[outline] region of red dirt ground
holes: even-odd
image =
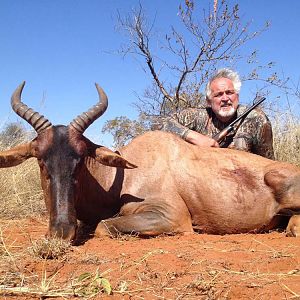
[[[0,222],[3,243],[10,253],[6,264],[2,262],[0,273],[2,278],[12,276],[16,270],[23,276],[23,281],[6,282],[2,281],[0,286],[27,286],[32,287],[41,286],[42,278],[46,278],[49,285],[46,295],[50,296],[49,292],[54,286],[62,288],[69,285],[74,279],[86,272],[94,273],[98,270],[109,282],[112,288],[112,295],[98,294],[97,299],[253,299],[300,299],[300,238],[286,237],[284,233],[276,231],[264,234],[245,234],[220,236],[200,234],[171,236],[161,236],[156,238],[144,239],[133,237],[124,237],[113,239],[107,237],[91,239],[81,246],[72,246],[62,258],[49,260],[34,257],[28,250],[34,241],[43,238],[47,227],[46,221],[30,220]],[[30,299],[41,296],[33,293],[12,293],[0,291],[0,299]]]

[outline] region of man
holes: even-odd
[[[193,144],[202,146],[221,147],[212,137],[218,133],[244,112],[247,108],[239,104],[239,94],[241,86],[241,82],[237,73],[229,69],[221,69],[210,79],[206,87],[206,93],[207,107],[186,109],[172,117],[166,117],[159,120],[155,128],[175,133],[188,142]],[[222,147],[226,147],[251,152],[274,160],[272,128],[269,120],[262,110],[256,108],[250,112],[244,120],[239,125],[236,130],[227,136]]]

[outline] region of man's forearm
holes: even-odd
[[[197,132],[192,130],[188,130],[185,135],[185,140],[190,143],[196,145],[200,146],[215,147],[219,147],[219,144],[213,139],[209,137]]]
[[[177,122],[174,118],[168,117],[162,117],[152,126],[152,130],[161,130],[173,133],[179,136],[184,139],[186,134],[189,130],[188,128],[184,126]]]

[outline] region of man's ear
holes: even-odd
[[[20,164],[29,158],[34,157],[33,141],[25,144],[19,145],[9,150],[4,151],[0,153],[0,168],[4,168],[9,167],[16,166]]]
[[[93,156],[95,160],[104,165],[114,167],[118,167],[122,168],[129,169],[137,168],[137,166],[129,162],[121,156],[118,154],[105,147],[101,146],[101,147],[96,148],[95,153]]]

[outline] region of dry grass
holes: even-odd
[[[45,239],[35,240],[37,241],[32,241],[32,245],[29,249],[30,252],[33,256],[44,259],[58,259],[65,255],[68,249],[70,249],[71,245],[70,243],[65,241],[61,239],[49,238],[43,238]]]
[[[60,275],[60,271],[64,266],[67,261],[66,256],[72,252],[71,244],[57,239],[43,239],[32,241],[27,235],[27,239],[32,245],[27,248],[17,246],[15,241],[8,243],[7,228],[2,229],[0,226],[0,296],[10,296],[38,298],[42,299],[55,297],[56,298],[67,298],[74,297],[91,298],[103,293],[108,294],[112,294],[112,289],[110,283],[104,276],[105,272],[100,274],[97,269],[91,272],[78,273],[81,275],[70,274],[62,279]],[[39,272],[39,267],[32,273],[30,265],[41,266],[42,270]],[[2,233],[6,231],[6,236]]]
[[[300,166],[300,121],[297,117],[293,117],[289,114],[284,114],[276,117],[272,122],[273,126],[274,140],[274,149],[275,155],[277,160],[282,161],[289,162],[294,164]]]
[[[300,277],[300,271],[296,265],[289,268],[273,270],[255,268],[254,257],[267,258],[278,261],[290,257],[296,247],[285,247],[275,248],[272,244],[272,238],[267,243],[260,237],[252,239],[251,247],[230,240],[226,241],[226,249],[222,247],[224,240],[206,240],[191,241],[182,248],[153,248],[151,240],[148,240],[149,244],[146,249],[142,249],[137,256],[137,250],[133,248],[126,248],[128,252],[117,252],[108,259],[99,256],[101,252],[90,252],[89,246],[84,250],[76,249],[59,254],[56,260],[48,260],[36,250],[33,258],[32,250],[28,251],[16,246],[17,242],[8,244],[7,238],[0,238],[0,266],[0,298],[10,296],[32,298],[57,298],[62,299],[78,297],[85,299],[99,299],[105,294],[135,299],[232,299],[229,291],[237,285],[243,286],[245,290],[253,290],[253,293],[259,293],[255,299],[267,299],[262,293],[271,286],[278,287],[288,295],[287,299],[297,299],[299,293],[290,282],[296,282]],[[233,252],[246,254],[243,267],[235,265],[229,255]],[[202,253],[211,252],[216,253],[219,258],[213,261],[206,258]],[[273,252],[279,253],[283,248],[291,255],[279,256],[274,257]],[[174,264],[165,264],[164,257],[173,258]],[[48,248],[50,242],[42,239],[38,244],[45,242],[43,248]],[[225,264],[223,259],[227,254],[232,263]],[[36,243],[29,240],[30,248],[38,248]],[[116,247],[123,241],[106,239],[113,242]],[[50,241],[54,243],[49,249],[60,248],[54,241]],[[85,253],[87,261],[80,261],[80,256]],[[137,245],[135,240],[127,242]],[[208,246],[210,251],[205,250],[203,246]],[[67,267],[68,273],[63,269]],[[100,272],[99,268],[106,270]]]
[[[60,273],[56,273],[48,277],[46,270],[42,275],[40,279],[36,280],[35,284],[28,285],[23,283],[16,286],[9,286],[0,284],[0,295],[7,296],[23,296],[42,299],[51,298],[56,298],[63,299],[77,297],[86,299],[90,299],[104,293],[110,295],[112,291],[109,281],[96,271],[93,273],[84,273],[64,284],[61,283],[58,279]]]
[[[45,212],[45,207],[43,199],[43,193],[40,184],[39,173],[39,169],[35,159],[31,159],[18,166],[11,168],[0,169],[0,200],[1,204],[0,217],[2,219],[24,218],[30,216],[38,216]]]
[[[0,204],[1,202],[0,218],[3,219],[24,218],[24,217],[41,215],[45,211],[43,199],[43,193],[40,185],[39,172],[39,168],[35,159],[30,159],[25,162],[15,167],[9,168],[0,168]],[[15,134],[9,130],[10,136],[2,136],[3,140],[0,139],[0,151],[6,150],[18,144],[25,143],[32,137],[32,133],[24,131],[19,132]],[[19,129],[18,125],[15,129],[16,131]]]

